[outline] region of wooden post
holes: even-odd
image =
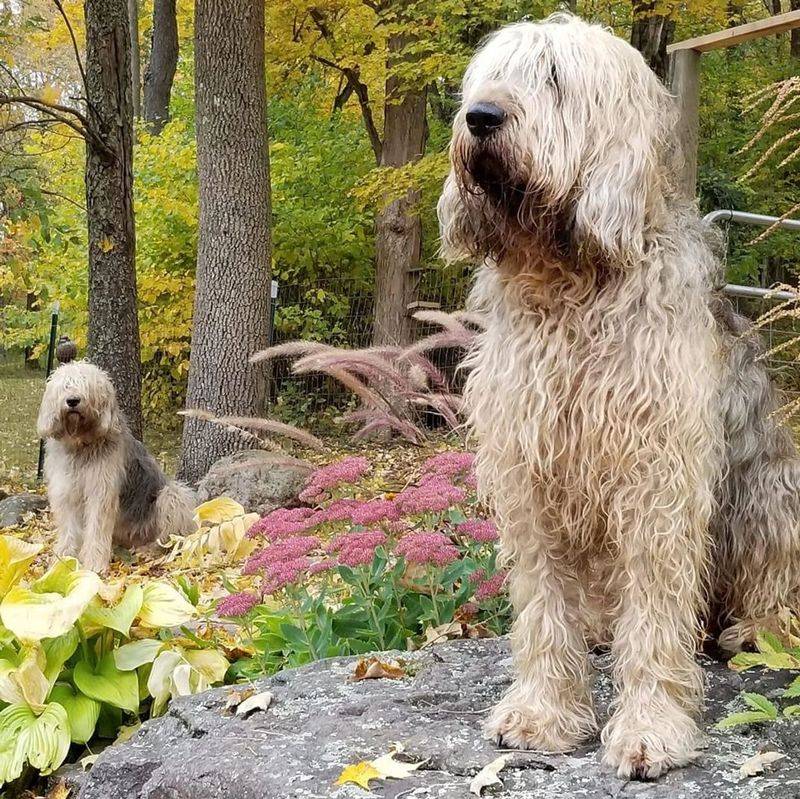
[[[670,67],[670,89],[676,97],[679,110],[679,118],[677,134],[683,150],[684,160],[678,180],[678,186],[682,194],[692,199],[696,196],[698,143],[699,139],[699,80],[700,52],[692,49],[682,49],[672,52]]]

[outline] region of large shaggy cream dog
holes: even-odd
[[[46,440],[45,474],[50,504],[58,529],[57,553],[63,556],[77,556],[85,567],[100,572],[107,568],[111,560],[112,544],[133,548],[193,530],[194,495],[187,487],[167,479],[156,462],[140,442],[133,437],[119,409],[114,388],[105,372],[88,362],[78,361],[60,366],[48,380],[37,422],[39,435]]]
[[[792,437],[768,417],[776,402],[754,338],[739,338],[747,326],[713,290],[722,277],[694,205],[680,199],[674,183],[679,156],[674,101],[633,48],[607,31],[564,15],[536,24],[518,23],[493,34],[474,57],[463,80],[463,103],[454,122],[449,175],[439,207],[445,257],[482,262],[471,301],[489,320],[468,360],[467,407],[477,444],[479,489],[497,512],[516,616],[512,639],[517,678],[488,721],[488,732],[509,746],[567,751],[595,731],[586,641],[608,642],[612,649],[617,696],[602,735],[606,760],[623,776],[654,777],[691,759],[700,740],[695,718],[702,700],[702,673],[694,658],[706,624],[723,631],[721,642],[734,649],[761,628],[775,625],[783,606],[798,606],[800,471]]]

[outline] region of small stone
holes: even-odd
[[[0,528],[12,527],[23,523],[29,514],[44,510],[47,506],[47,498],[41,495],[29,492],[10,496],[0,500]]]

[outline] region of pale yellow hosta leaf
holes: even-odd
[[[194,518],[198,527],[206,525],[216,525],[238,516],[242,516],[246,513],[243,506],[231,498],[223,496],[208,501],[198,506],[195,511]]]
[[[0,597],[4,596],[10,588],[20,580],[29,566],[42,549],[42,545],[29,543],[14,537],[0,534]]]
[[[35,713],[40,713],[44,709],[46,699],[51,687],[43,671],[45,664],[44,654],[37,646],[28,651],[18,667],[0,676],[0,700],[9,704],[25,704]]]
[[[146,664],[152,663],[164,646],[164,642],[156,639],[142,639],[130,642],[119,647],[113,652],[116,667],[122,671],[132,671]]]
[[[222,682],[229,667],[228,661],[222,653],[214,649],[203,649],[186,651],[184,656],[189,665],[195,670],[202,674],[209,683]]]
[[[247,538],[247,531],[259,518],[258,514],[253,513],[238,516],[210,526],[205,526],[190,535],[172,538],[170,551],[161,561],[165,563],[174,561],[184,566],[210,565],[214,563],[230,564],[239,562],[249,555],[257,546],[256,542]]]
[[[0,620],[21,641],[34,642],[63,635],[70,630],[100,589],[101,581],[98,575],[93,572],[79,568],[77,561],[71,558],[59,561],[41,578],[27,587],[16,585],[5,596],[0,604]]]
[[[138,615],[139,621],[143,626],[155,628],[174,627],[184,624],[196,615],[196,609],[178,590],[167,583],[160,581],[149,582],[144,586],[142,603]]]

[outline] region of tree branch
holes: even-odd
[[[65,23],[71,40],[78,68],[84,88],[88,93],[86,76],[80,55],[79,49],[74,31],[62,5],[61,0],[52,0]]]

